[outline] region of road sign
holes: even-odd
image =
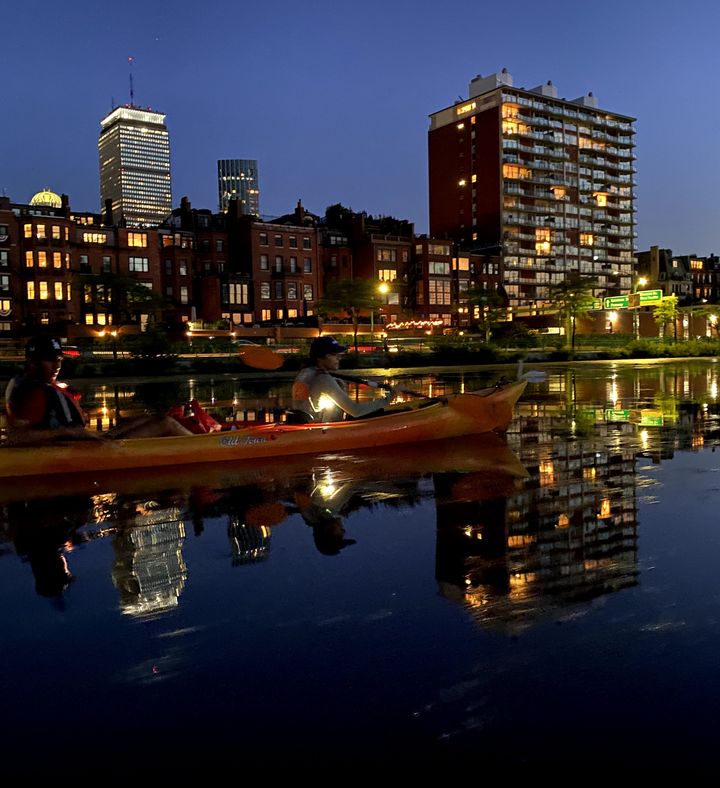
[[[629,296],[627,294],[622,296],[616,296],[608,297],[604,298],[604,309],[612,309],[627,308]]]
[[[603,310],[604,308],[604,304],[603,299],[594,299],[592,309],[595,310]]]
[[[639,410],[632,411],[630,419],[631,422],[640,426],[653,427],[662,427],[664,424],[664,417],[662,412],[656,409],[641,409]]]
[[[628,409],[605,409],[604,415],[606,421],[615,422],[630,422],[631,411]]]
[[[637,308],[647,306],[660,304],[662,300],[662,290],[649,290],[647,291],[640,291],[629,295],[629,308]]]

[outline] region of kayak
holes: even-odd
[[[452,395],[440,400],[429,400],[401,410],[386,409],[385,414],[371,418],[339,422],[292,425],[283,422],[267,423],[241,423],[234,429],[189,436],[65,442],[43,446],[23,447],[3,446],[0,450],[0,479],[143,468],[153,468],[217,462],[270,459],[280,457],[419,443],[425,441],[504,431],[511,421],[515,405],[527,385],[526,379],[474,392]]]

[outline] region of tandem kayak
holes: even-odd
[[[394,412],[390,408],[382,415],[372,418],[341,422],[292,425],[281,422],[266,424],[249,423],[232,430],[189,436],[152,438],[131,438],[119,440],[65,442],[39,447],[0,447],[0,479],[143,468],[153,468],[204,463],[251,460],[408,444],[431,440],[504,431],[511,421],[515,405],[527,385],[526,379],[474,392],[452,395],[440,401],[434,401]]]

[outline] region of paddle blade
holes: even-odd
[[[242,362],[248,366],[258,369],[267,370],[275,370],[281,367],[284,360],[282,356],[267,347],[258,345],[254,346],[242,346],[239,350],[239,356]]]

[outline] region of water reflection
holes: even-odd
[[[0,485],[0,582],[3,595],[2,630],[8,639],[5,699],[10,715],[30,725],[32,707],[53,703],[79,726],[100,718],[116,732],[130,729],[154,735],[162,726],[172,743],[192,709],[208,730],[204,754],[236,743],[237,734],[260,752],[270,728],[294,753],[311,752],[318,733],[337,746],[350,734],[366,748],[404,741],[430,748],[448,740],[473,739],[466,752],[492,758],[492,745],[512,750],[520,736],[545,757],[567,719],[592,719],[619,750],[640,730],[656,740],[674,729],[679,688],[695,709],[712,696],[718,630],[715,529],[704,527],[717,469],[712,452],[720,439],[716,364],[691,362],[659,366],[613,364],[549,368],[547,381],[530,387],[504,440],[486,436],[403,448],[254,463],[59,477],[55,486]],[[283,383],[252,393],[215,379],[213,386],[196,380],[194,391],[205,403],[270,410],[285,397]],[[469,371],[416,377],[408,385],[444,392],[481,385],[494,373]],[[82,663],[84,679],[71,687],[83,704],[64,694],[63,672]],[[575,751],[591,756],[592,737],[563,729]],[[117,392],[121,411],[134,397]],[[665,523],[655,513],[670,506]],[[706,496],[691,498],[682,485]]]

